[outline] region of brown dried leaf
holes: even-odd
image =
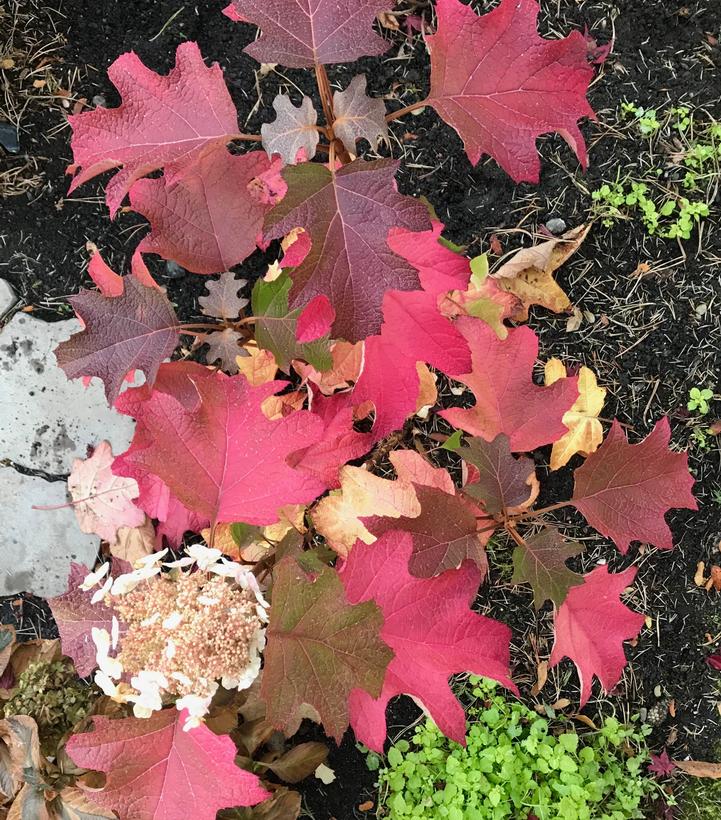
[[[277,759],[270,762],[260,762],[283,781],[294,784],[299,782],[312,774],[320,764],[326,761],[328,754],[328,748],[325,744],[318,742],[305,742],[293,747]]]
[[[109,544],[110,554],[131,564],[154,551],[156,536],[155,529],[150,518],[146,516],[144,523],[140,526],[132,528],[122,526],[118,529],[116,542]]]
[[[717,779],[721,779],[721,763],[708,762],[704,761],[691,761],[673,761],[676,766],[685,773],[694,777]]]
[[[546,240],[530,248],[522,248],[492,276],[501,289],[516,296],[521,302],[522,306],[510,318],[514,321],[527,321],[528,311],[531,305],[539,305],[557,313],[563,312],[571,306],[569,298],[553,278],[553,274],[578,249],[588,233],[590,226],[583,225],[565,233],[562,237]]]

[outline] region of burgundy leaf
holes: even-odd
[[[390,289],[411,290],[419,286],[418,272],[391,251],[386,240],[391,227],[402,226],[409,230],[421,231],[430,227],[427,211],[421,202],[398,193],[393,178],[399,163],[391,160],[366,161],[356,160],[332,173],[321,164],[309,163],[284,169],[283,176],[288,185],[288,193],[266,217],[266,239],[278,239],[297,227],[303,227],[310,235],[312,246],[302,263],[290,271],[293,281],[290,297],[291,307],[303,306],[321,293],[328,297],[337,314],[333,329],[333,337],[357,341],[380,331],[383,294]]]
[[[483,154],[489,154],[517,181],[538,182],[540,166],[535,140],[540,134],[559,132],[586,167],[587,162],[585,142],[577,124],[581,117],[595,118],[585,96],[594,71],[587,58],[587,41],[580,32],[575,31],[562,40],[547,40],[538,36],[535,25],[539,9],[537,0],[504,0],[488,14],[478,17],[471,7],[456,0],[436,0],[437,33],[427,38],[431,59],[431,87],[428,102],[461,135],[470,161],[475,165]]]
[[[615,420],[603,443],[575,473],[575,486],[572,503],[596,530],[613,540],[624,555],[634,539],[664,549],[672,549],[673,543],[672,535],[663,515],[671,508],[697,509],[697,503],[691,491],[694,481],[688,470],[688,456],[684,453],[674,453],[669,449],[670,429],[668,418],[662,418],[651,432],[640,444],[630,445],[619,422]]]
[[[98,377],[103,381],[108,402],[112,404],[118,395],[126,375],[133,370],[141,370],[145,375],[147,383],[152,386],[161,362],[172,354],[179,340],[177,319],[171,304],[164,293],[153,287],[146,287],[134,276],[125,276],[123,294],[113,297],[106,297],[94,291],[83,290],[68,299],[85,328],[60,344],[55,351],[57,362],[69,378]]]
[[[137,180],[130,190],[131,207],[149,220],[152,230],[139,244],[138,251],[142,253],[155,253],[195,273],[208,274],[224,271],[246,259],[256,248],[256,240],[261,235],[264,217],[270,207],[252,196],[249,188],[250,182],[268,170],[270,163],[261,151],[235,156],[222,145],[200,157],[186,168],[182,176]]]
[[[261,36],[243,50],[261,63],[278,63],[291,68],[312,67],[315,63],[325,64],[353,62],[360,57],[382,54],[390,45],[372,31],[372,25],[376,16],[394,5],[394,0],[233,0],[223,12],[233,20],[256,24],[261,30]]]

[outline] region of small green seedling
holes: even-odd
[[[699,415],[705,415],[709,412],[710,408],[709,402],[713,399],[714,394],[712,390],[705,388],[692,387],[689,393],[689,399],[687,403],[687,409],[690,411],[697,411]]]

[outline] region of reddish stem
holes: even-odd
[[[386,122],[390,122],[399,118],[400,118],[413,111],[428,105],[428,99],[427,99],[411,104],[391,113],[386,115],[385,120]]]

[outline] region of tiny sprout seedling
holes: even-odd
[[[707,388],[692,387],[689,392],[689,399],[687,403],[687,409],[690,411],[697,411],[699,415],[706,415],[710,409],[710,401],[714,398],[714,394],[712,390]]]

